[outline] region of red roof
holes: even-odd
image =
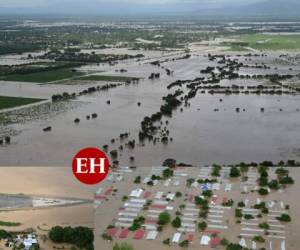
[[[102,200],[106,199],[106,196],[100,195],[95,195],[95,197],[94,198],[98,200]]]
[[[218,197],[212,197],[212,201],[215,202],[218,200]]]
[[[191,202],[194,200],[194,196],[193,195],[189,195],[188,201]]]
[[[165,205],[161,205],[155,204],[157,205],[152,205],[151,208],[152,208],[160,210],[165,210],[166,206]]]
[[[115,237],[117,232],[117,229],[115,228],[110,228],[108,229],[107,230],[107,235],[112,236],[110,237]]]
[[[119,238],[123,239],[126,238],[127,238],[129,230],[127,229],[122,229],[121,234],[120,232]]]
[[[112,193],[113,189],[108,189],[105,193],[105,195],[110,195]]]
[[[151,196],[151,192],[150,191],[146,191],[144,194],[144,198],[146,199],[150,197]]]
[[[192,243],[193,241],[194,235],[192,234],[188,234],[187,241],[188,239],[189,243]]]
[[[137,230],[134,234],[133,238],[138,240],[143,238],[145,234],[145,231],[142,229],[138,229],[140,230]]]
[[[219,237],[215,237],[213,238],[212,238],[210,242],[212,248],[213,247],[214,248],[218,246],[219,244],[220,246],[221,239]]]
[[[157,220],[153,219],[146,219],[145,222],[145,224],[156,224],[157,222]]]
[[[205,233],[212,234],[216,235],[220,233],[220,231],[214,230],[205,230]]]

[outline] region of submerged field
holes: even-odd
[[[21,106],[38,102],[42,101],[43,99],[32,98],[16,97],[0,96],[0,110],[3,109],[13,108],[16,107]]]

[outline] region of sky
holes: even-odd
[[[300,0],[0,0],[0,14],[7,13],[55,13],[59,14],[63,13],[68,14],[118,14],[155,13],[184,13],[188,12],[199,13],[211,12],[211,10],[218,10],[218,14],[232,11],[233,10],[240,15],[251,9],[252,13],[256,13],[257,10],[261,12],[268,11],[274,13],[279,11],[283,8],[288,8],[287,13],[291,10],[299,14],[299,10]]]
[[[124,11],[159,11],[163,12],[174,11],[181,11],[197,9],[204,9],[234,5],[242,5],[262,1],[264,0],[0,0],[0,10],[15,10],[40,11],[45,10],[52,11],[50,10],[75,12],[86,11]]]

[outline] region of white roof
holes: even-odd
[[[145,205],[137,203],[136,203],[125,203],[124,206],[126,207],[141,208]]]
[[[147,240],[155,240],[157,236],[158,232],[156,231],[149,231],[146,237]]]
[[[143,189],[134,189],[136,190],[132,190],[130,194],[130,197],[134,197],[139,198],[143,192]]]
[[[246,242],[244,238],[241,238],[239,244],[241,246],[246,248],[247,247]]]
[[[181,236],[181,233],[176,233],[173,235],[172,242],[174,243],[178,243]]]
[[[130,199],[130,202],[135,203],[141,203],[143,204],[147,201],[145,199]]]
[[[163,192],[157,192],[156,196],[155,194],[155,199],[161,199],[163,195]]]
[[[175,197],[175,193],[169,193],[168,195],[167,193],[166,199],[173,200]]]
[[[204,234],[201,238],[200,244],[203,245],[209,245],[209,243],[211,239],[209,236],[205,235]]]
[[[174,207],[173,209],[173,206],[167,206],[166,209],[168,211],[173,211]]]

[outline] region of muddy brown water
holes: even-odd
[[[191,106],[183,111],[175,111],[172,118],[167,118],[169,122],[170,135],[175,140],[167,145],[148,143],[138,146],[134,150],[124,149],[119,158],[121,164],[125,165],[132,164],[141,166],[158,165],[165,159],[170,157],[178,159],[182,162],[194,164],[233,163],[244,161],[251,161],[300,159],[300,138],[299,134],[300,112],[295,111],[300,107],[300,96],[240,95],[218,95],[198,94],[191,102]],[[0,165],[66,166],[70,165],[71,159],[79,149],[86,147],[101,147],[105,144],[109,144],[109,150],[117,149],[119,145],[126,143],[118,141],[110,145],[110,139],[118,137],[120,133],[130,132],[130,139],[138,139],[140,124],[144,117],[159,111],[163,96],[169,93],[166,86],[177,79],[192,79],[200,76],[200,70],[215,64],[201,55],[184,60],[172,61],[162,64],[175,72],[173,76],[167,76],[164,70],[146,63],[133,60],[127,61],[114,66],[101,65],[82,68],[90,72],[99,72],[104,70],[107,75],[117,75],[116,69],[124,68],[128,70],[125,75],[145,78],[137,85],[121,86],[117,88],[80,97],[75,102],[80,104],[63,112],[27,122],[14,124],[0,128],[3,132],[8,127],[18,132],[12,139],[11,145],[0,148]],[[55,93],[79,91],[90,86],[85,84],[73,85],[42,85],[23,83],[6,83],[0,82],[1,93],[12,95],[49,98]],[[274,54],[264,58],[264,62],[277,66],[283,74],[289,72],[289,68],[293,66],[292,74],[299,74],[300,69],[299,65],[275,65]],[[239,84],[252,85],[260,82],[249,80],[237,80],[231,81],[225,80],[223,85]],[[152,81],[147,79],[151,72],[161,72],[162,78]],[[85,116],[96,112],[99,118],[86,120]],[[46,133],[41,130],[47,126],[52,126],[52,132]],[[245,108],[245,112],[235,113],[235,107]],[[242,69],[243,73],[253,73],[253,69]],[[129,156],[135,156],[135,163],[129,163]],[[81,121],[78,125],[74,124],[74,119],[78,117]],[[260,107],[265,107],[265,113],[260,112]],[[277,70],[267,70],[268,74]],[[215,108],[219,108],[219,112],[214,112]],[[111,101],[110,105],[106,104],[107,100]],[[221,97],[224,102],[218,102]],[[141,106],[136,105],[141,101]]]

